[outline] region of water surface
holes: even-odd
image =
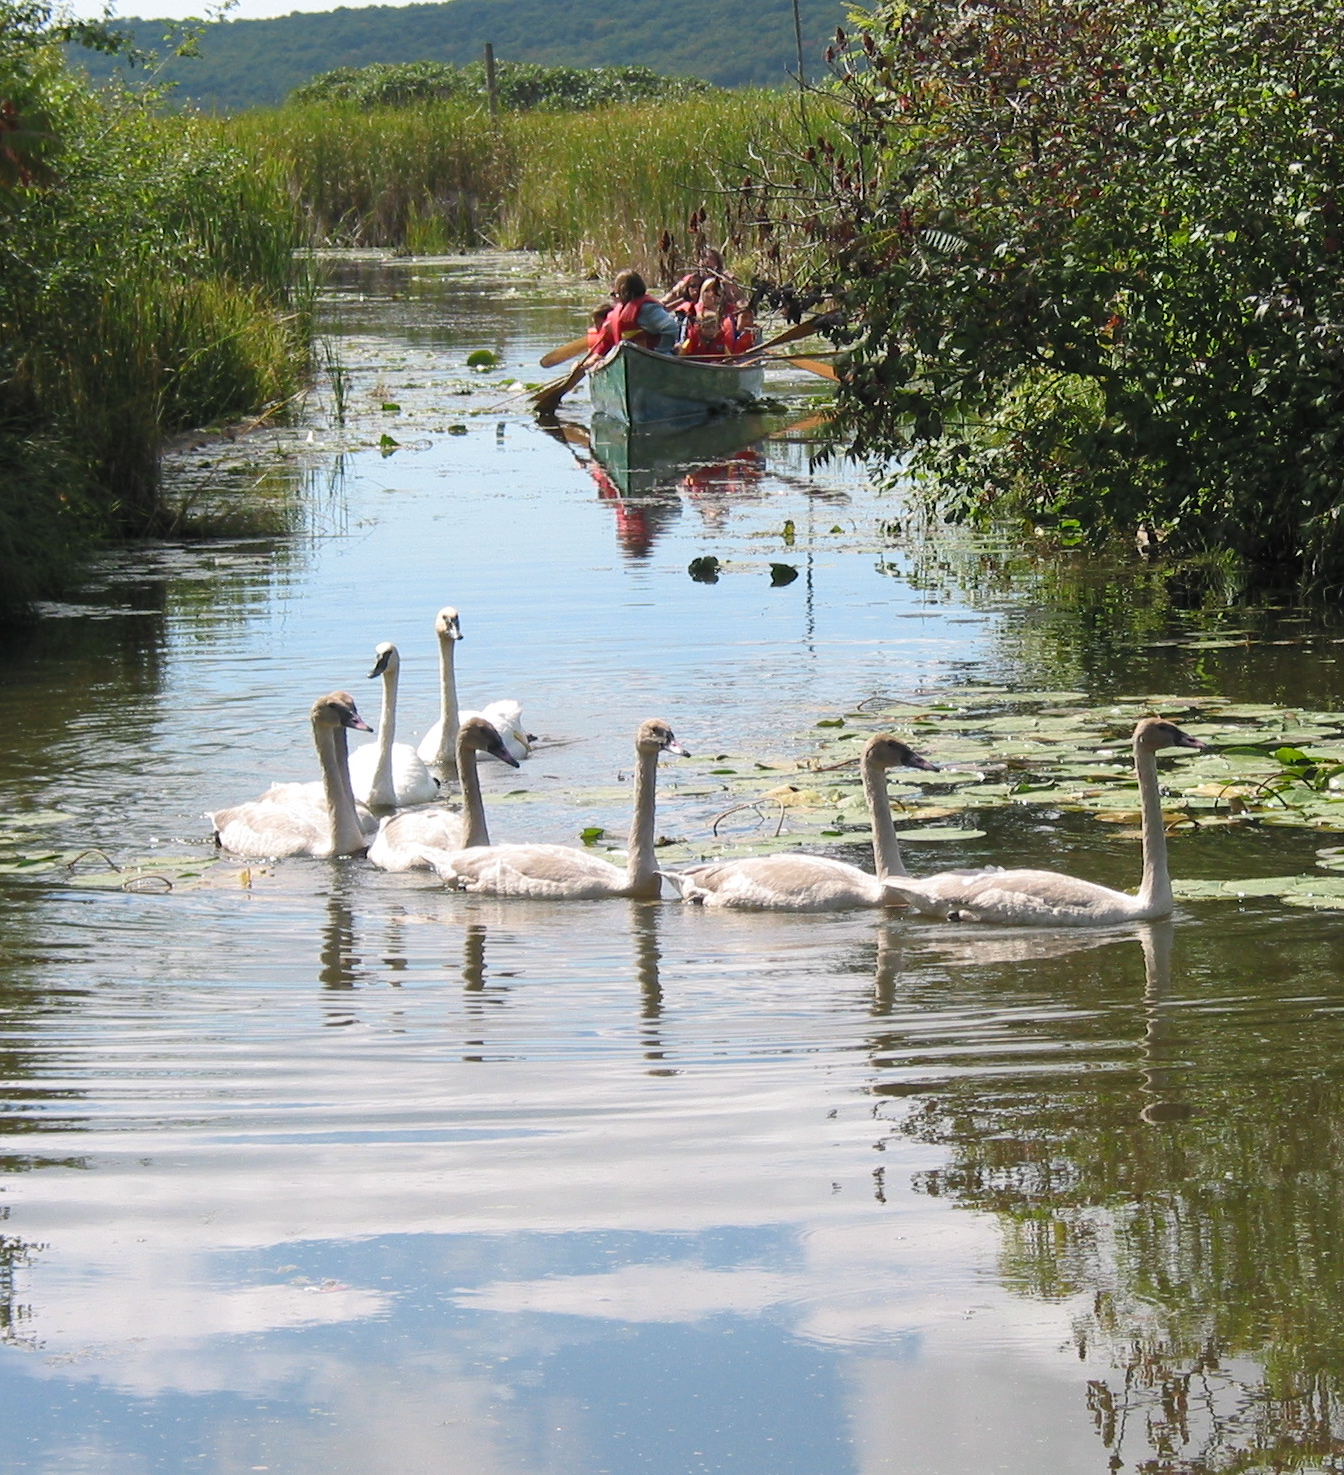
[[[1187,906],[1175,922],[1091,937],[1004,934],[872,917],[719,916],[669,904],[507,904],[449,895],[428,877],[382,875],[355,861],[218,866],[196,890],[88,890],[76,876],[0,877],[4,1167],[0,1188],[0,1468],[7,1471],[660,1472],[952,1475],[1341,1468],[1344,1274],[1340,1224],[1341,918],[1260,901]],[[779,379],[789,411],[680,453],[550,438],[521,417],[502,385],[582,324],[583,292],[519,260],[347,266],[329,294],[329,327],[392,449],[352,414],[345,454],[326,459],[330,395],[310,408],[319,448],[299,470],[275,459],[301,527],[292,536],[119,552],[77,598],[3,650],[0,797],[9,816],[55,811],[52,846],[210,859],[204,810],[312,771],[307,706],[342,685],[374,716],[373,645],[399,643],[405,734],[435,718],[434,611],[461,610],[463,699],[518,696],[541,746],[520,772],[485,772],[494,837],[575,842],[585,826],[623,831],[636,723],[658,714],[695,753],[768,761],[805,751],[814,725],[863,701],[984,687],[1072,688],[1097,701],[1148,690],[1334,707],[1336,633],[1288,608],[1226,608],[1215,589],[1037,561],[966,538],[915,539],[905,507],[846,465],[809,468],[804,379]],[[1133,885],[1137,848],[1111,827],[1021,806],[975,817],[984,833],[913,866],[1013,857]],[[1309,871],[1319,839],[1299,831],[1220,828],[1173,841],[1178,873],[1199,876]],[[659,832],[700,838],[732,795],[665,759]],[[467,418],[446,386],[480,345],[502,352],[499,414]],[[710,553],[724,564],[715,584],[689,578],[688,563]],[[1189,632],[1234,629],[1245,637],[1191,650]]]

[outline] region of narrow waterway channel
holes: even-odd
[[[844,462],[810,466],[813,381],[782,372],[777,411],[667,447],[543,433],[510,387],[581,326],[590,286],[553,280],[525,258],[350,262],[335,266],[324,328],[342,365],[293,431],[178,454],[175,496],[227,480],[275,502],[276,534],[121,551],[102,562],[85,592],[0,649],[0,1166],[0,1471],[547,1475],[957,1475],[1344,1468],[1343,912],[1314,891],[1258,893],[1243,878],[1311,876],[1332,865],[1328,790],[1312,823],[1230,823],[1223,798],[1195,792],[1171,842],[1175,875],[1242,892],[1183,902],[1175,921],[1096,935],[971,929],[878,916],[737,915],[663,904],[498,902],[450,894],[428,874],[386,875],[359,861],[216,862],[205,812],[315,771],[307,715],[314,698],[343,686],[376,723],[375,644],[394,640],[403,657],[398,735],[412,741],[437,717],[436,610],[461,611],[458,683],[466,704],[517,697],[539,745],[520,771],[482,767],[493,838],[616,845],[628,820],[633,731],[644,717],[665,717],[694,757],[662,760],[658,830],[670,860],[792,829],[861,862],[865,833],[843,798],[807,800],[813,767],[881,719],[918,721],[944,776],[894,775],[911,808],[911,870],[988,862],[1056,865],[1116,886],[1137,884],[1138,846],[1124,817],[1016,791],[980,759],[998,742],[1044,748],[1130,722],[1151,703],[1211,737],[1237,722],[1338,747],[1340,633],[1324,615],[1220,602],[1216,569],[1196,588],[1137,564],[1103,569],[945,530],[923,538],[902,501]],[[464,359],[482,346],[500,354],[499,369],[473,377]]]

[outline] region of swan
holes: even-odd
[[[383,819],[368,852],[368,860],[378,868],[398,872],[429,867],[421,847],[430,847],[449,851],[490,845],[476,764],[476,753],[486,752],[515,768],[520,765],[507,751],[498,731],[482,717],[472,717],[463,723],[459,732],[456,764],[463,796],[463,811],[460,815],[435,804],[407,810]]]
[[[349,781],[346,730],[372,731],[358,713],[352,696],[338,690],[318,700],[311,709],[312,730],[322,772],[321,782],[276,784],[254,801],[209,814],[219,848],[244,856],[265,857],[308,855],[320,857],[363,853],[368,843],[367,832],[376,826],[371,814],[357,806]]]
[[[1121,892],[1054,871],[1022,869],[975,873],[947,873],[918,880],[905,877],[887,878],[884,884],[895,900],[904,902],[914,911],[951,920],[1042,926],[1108,926],[1123,922],[1152,920],[1170,915],[1174,905],[1168,866],[1165,826],[1161,808],[1156,757],[1158,749],[1177,747],[1201,750],[1207,745],[1163,719],[1147,718],[1136,724],[1132,741],[1135,768],[1142,804],[1143,872],[1138,895]]]
[[[627,866],[623,869],[584,851],[553,844],[514,844],[449,851],[424,847],[425,859],[438,875],[456,889],[488,895],[556,900],[581,900],[620,896],[655,900],[660,894],[660,876],[655,863],[655,794],[658,754],[663,751],[690,757],[664,721],[650,720],[643,723],[636,736],[637,763]]]
[[[479,711],[459,712],[456,689],[454,661],[456,643],[463,638],[457,609],[445,607],[436,615],[435,630],[439,642],[441,685],[441,715],[418,743],[417,754],[429,767],[449,775],[455,773],[455,743],[460,724],[468,717],[482,716],[497,729],[511,757],[519,762],[529,756],[534,737],[526,732],[521,723],[522,706],[513,700],[501,700],[490,704]]]
[[[934,771],[936,767],[891,735],[879,734],[868,739],[861,757],[863,782],[873,829],[873,847],[876,875],[837,859],[803,854],[785,854],[706,863],[676,872],[663,872],[685,902],[720,908],[822,912],[899,904],[899,899],[886,893],[882,878],[890,874],[903,876],[907,873],[900,856],[886,785],[886,770],[895,766]]]
[[[382,704],[376,742],[359,747],[350,755],[349,768],[353,791],[357,800],[372,807],[386,809],[429,803],[438,797],[439,785],[414,748],[408,744],[394,742],[400,659],[396,646],[388,641],[376,646],[376,661],[368,679],[382,676]]]

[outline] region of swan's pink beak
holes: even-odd
[[[1177,746],[1198,750],[1206,750],[1209,745],[1197,738],[1181,732],[1179,741]]]
[[[911,752],[905,766],[919,770],[935,772],[940,771],[937,765],[919,755]]]
[[[674,737],[668,741],[664,746],[664,750],[677,756],[688,757],[693,755],[677,741]]]
[[[342,725],[355,730],[371,733],[375,731],[356,711],[351,710],[349,715]]]

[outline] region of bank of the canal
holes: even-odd
[[[541,353],[582,327],[584,290],[511,258],[341,264],[324,311],[345,372],[294,428],[177,451],[177,493],[225,518],[258,492],[270,500],[273,535],[121,552],[0,656],[0,1000],[5,1177],[0,1178],[0,1471],[580,1472],[727,1471],[777,1475],[1336,1468],[1344,1365],[1339,1091],[1344,913],[1333,909],[1329,789],[1310,823],[1247,822],[1170,761],[1176,874],[1207,882],[1321,876],[1325,887],[1187,899],[1174,923],[1097,935],[1001,933],[872,917],[727,916],[664,905],[483,902],[355,862],[214,863],[203,812],[314,768],[305,715],[315,696],[346,686],[375,721],[374,644],[392,639],[403,653],[400,734],[413,738],[436,717],[433,614],[446,603],[462,611],[459,686],[467,702],[516,696],[540,745],[520,771],[483,771],[494,837],[615,844],[628,812],[634,726],[657,714],[697,756],[663,763],[658,827],[669,859],[786,832],[862,860],[863,817],[816,767],[881,720],[902,724],[947,771],[905,783],[912,870],[981,862],[1056,864],[1119,886],[1137,881],[1132,816],[1103,793],[1109,739],[1152,699],[1198,731],[1334,745],[1339,635],[1323,615],[1231,606],[1143,567],[1063,569],[950,531],[919,537],[904,505],[843,463],[809,466],[809,383],[782,377],[778,412],[680,452],[542,433],[511,397]],[[484,346],[502,361],[480,376],[464,360]]]

